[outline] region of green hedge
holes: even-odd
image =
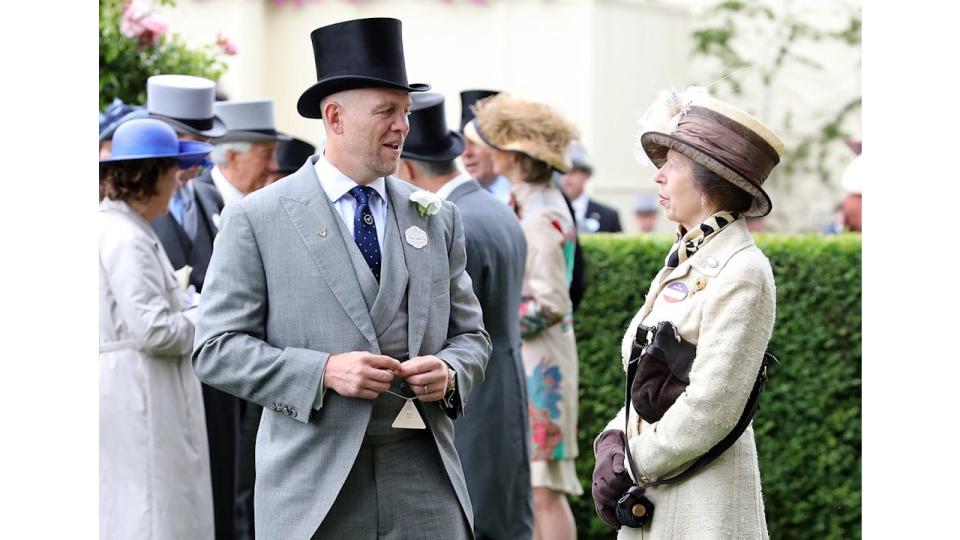
[[[777,319],[770,347],[783,362],[773,370],[754,423],[758,448],[767,521],[771,539],[808,538],[860,538],[861,502],[861,245],[859,235],[831,237],[757,235],[758,244],[771,261],[777,285]],[[580,539],[612,539],[612,532],[595,515],[589,486],[593,466],[592,441],[623,403],[623,374],[619,352],[621,338],[671,245],[671,238],[607,235],[581,238],[587,262],[588,291],[574,318],[580,364],[579,458],[576,465],[586,493],[571,500]]]

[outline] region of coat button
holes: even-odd
[[[719,263],[716,258],[711,257],[707,257],[706,262],[708,266],[712,268],[716,268],[719,264]]]

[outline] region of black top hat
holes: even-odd
[[[476,116],[471,109],[471,105],[482,99],[499,94],[499,91],[476,89],[471,90],[465,90],[460,93],[461,101],[461,114],[460,131],[462,132],[466,124]]]
[[[277,170],[286,173],[291,173],[296,171],[304,164],[307,159],[315,153],[315,147],[309,143],[300,139],[294,138],[288,141],[279,141],[276,146],[275,153],[275,157],[278,165]]]
[[[401,157],[407,159],[436,162],[453,160],[463,152],[465,144],[462,134],[448,129],[445,117],[443,96],[435,93],[429,93],[413,96],[413,103],[409,120],[410,130],[404,142]]]
[[[401,21],[389,18],[369,18],[342,22],[315,29],[311,34],[315,60],[318,82],[305,91],[298,100],[297,108],[300,115],[309,118],[323,118],[319,105],[321,100],[332,93],[356,88],[377,87],[393,88],[415,92],[430,90],[430,85],[421,83],[409,84],[406,75],[401,30]]]

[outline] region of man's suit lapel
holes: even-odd
[[[408,347],[411,358],[419,355],[420,348],[424,336],[429,308],[432,279],[432,269],[430,251],[435,238],[430,238],[427,245],[420,249],[415,248],[406,241],[406,231],[412,227],[417,227],[429,233],[428,221],[432,217],[421,218],[397,180],[387,176],[386,183],[391,206],[393,205],[399,227],[399,233],[402,243],[404,258],[409,277],[408,300]]]
[[[376,353],[380,351],[370,314],[364,301],[357,276],[351,271],[352,266],[345,242],[354,240],[342,237],[336,220],[342,219],[336,213],[320,185],[314,169],[315,157],[308,160],[303,167],[286,180],[288,196],[280,196],[280,202],[337,300],[370,343]]]

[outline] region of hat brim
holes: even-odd
[[[553,170],[561,174],[566,174],[572,168],[572,164],[567,156],[555,156],[549,159],[538,157],[533,145],[525,145],[522,141],[500,146],[494,144],[479,130],[474,119],[467,123],[464,129],[464,136],[473,143],[489,148],[502,151],[515,152],[526,156],[531,159],[543,162],[550,166]]]
[[[772,210],[772,202],[768,194],[760,187],[717,160],[686,142],[674,136],[659,132],[652,131],[641,134],[641,145],[644,151],[657,168],[662,167],[666,160],[667,151],[673,149],[717,174],[737,187],[745,191],[753,197],[751,208],[741,214],[747,217],[762,217],[768,215]]]
[[[300,97],[297,104],[298,113],[305,118],[322,119],[322,112],[320,108],[320,101],[326,96],[341,91],[362,88],[390,88],[414,92],[423,92],[431,89],[430,84],[418,83],[406,85],[380,78],[373,77],[349,75],[332,77],[319,81],[305,91]]]
[[[213,126],[209,129],[205,130],[201,130],[172,117],[167,116],[154,113],[149,113],[146,117],[157,119],[166,123],[179,133],[205,137],[210,138],[217,138],[223,136],[227,131],[226,126],[220,118],[216,116],[213,117],[212,122]]]
[[[450,131],[440,144],[436,144],[431,147],[424,146],[420,147],[407,147],[405,144],[401,153],[402,158],[422,161],[437,162],[449,161],[457,158],[463,153],[465,146],[465,141],[463,135],[455,131]]]
[[[221,137],[219,137],[212,141],[216,144],[234,142],[261,142],[290,141],[292,137],[284,133],[274,130],[260,130],[256,131],[244,130],[229,130]]]
[[[170,154],[142,154],[138,155],[112,156],[98,161],[102,164],[136,160],[151,159],[173,158],[177,160],[179,168],[186,169],[201,163],[213,148],[213,145],[204,142],[196,141],[186,141],[180,140],[178,143],[178,152]]]

